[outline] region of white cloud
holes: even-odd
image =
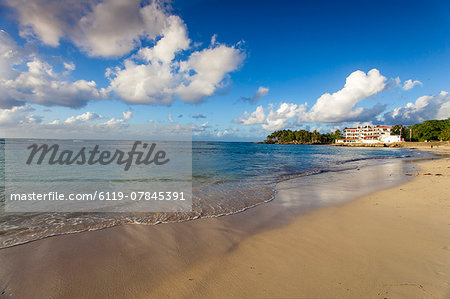
[[[432,119],[444,119],[450,117],[450,97],[447,91],[442,91],[438,94],[433,96],[424,96],[417,98],[414,103],[409,103],[404,107],[399,107],[390,112],[384,114],[384,119],[387,124],[397,124],[410,125],[423,122],[424,121]]]
[[[268,111],[267,117],[264,111],[263,106],[258,106],[255,111],[250,114],[246,111],[244,114],[237,122],[243,125],[251,125],[260,124],[263,129],[268,131],[272,131],[281,129],[285,128],[298,118],[305,113],[306,107],[305,105],[299,105],[291,103],[280,103],[278,109],[274,110],[273,105],[270,105]]]
[[[247,112],[245,112],[238,122],[243,125],[248,125],[263,124],[265,121],[266,115],[265,115],[263,106],[258,106],[255,111],[250,114]]]
[[[356,108],[356,105],[363,100],[380,92],[386,88],[386,77],[382,76],[377,69],[372,69],[366,74],[361,71],[355,71],[347,77],[344,88],[332,94],[327,93],[322,95],[308,113],[306,120],[312,122],[338,122],[356,120],[363,115],[367,116],[367,110],[361,107]],[[377,109],[371,114],[377,114],[374,112],[382,112]]]
[[[138,50],[137,54],[125,60],[123,66],[112,69],[108,69],[106,74],[110,81],[109,92],[113,92],[126,102],[137,104],[155,104],[170,105],[175,97],[187,102],[196,103],[202,101],[204,97],[212,96],[216,90],[222,87],[224,80],[229,73],[238,69],[244,58],[244,54],[241,50],[215,42],[208,48],[193,52],[184,59],[177,58],[177,54],[190,49],[191,42],[187,35],[186,26],[178,16],[171,15],[166,18],[164,26],[159,33],[161,37],[153,47],[145,47]]]
[[[257,91],[255,95],[259,97],[262,97],[268,94],[269,90],[270,89],[262,86],[260,86]]]
[[[124,123],[124,119],[123,119],[112,118],[102,124],[108,126],[113,126],[122,124]]]
[[[305,105],[301,105],[285,103],[281,103],[278,109],[276,110],[271,109],[265,121],[262,125],[262,129],[269,131],[273,131],[285,128],[288,124],[288,121],[294,118],[298,118],[304,113],[306,109]]]
[[[71,71],[75,70],[76,68],[75,64],[71,62],[64,62],[63,65],[66,70]]]
[[[421,81],[416,80],[412,81],[411,79],[405,81],[403,87],[401,87],[405,90],[409,90],[411,89],[416,85],[423,85]]]
[[[41,123],[42,117],[31,114],[34,110],[34,109],[26,105],[27,106],[13,107],[10,109],[0,109],[0,125],[5,126],[13,126],[18,124],[31,123]]]
[[[234,47],[221,45],[192,53],[187,60],[181,61],[173,60],[167,61],[174,58],[176,53],[170,51],[179,51],[183,49],[176,47],[168,47],[169,52],[164,54],[152,50],[165,40],[161,39],[154,48],[139,53],[137,58],[125,60],[123,68],[118,67],[107,72],[111,82],[108,90],[112,91],[125,101],[136,104],[158,104],[169,105],[177,95],[181,100],[192,103],[200,102],[205,97],[213,95],[215,91],[223,86],[223,80],[229,72],[236,70],[244,59],[244,54]],[[143,64],[138,62],[138,58],[144,58]],[[178,22],[177,26],[182,26]],[[147,59],[155,59],[150,61]]]
[[[80,107],[85,105],[88,100],[97,99],[102,98],[102,92],[98,90],[95,82],[83,80],[71,81],[67,79],[64,73],[59,73],[54,70],[53,66],[44,61],[35,54],[28,51],[24,48],[18,46],[5,31],[0,31],[0,75],[0,107],[7,108],[23,105],[28,102],[48,106],[57,105],[69,107]],[[20,66],[21,72],[16,67],[16,66]]]
[[[126,111],[128,112],[122,112],[123,116],[124,119],[127,120],[131,119],[132,118],[132,114],[134,114],[130,111]]]
[[[23,72],[13,80],[1,80],[0,85],[9,91],[9,95],[18,101],[34,103],[48,106],[57,105],[69,107],[80,107],[85,105],[88,100],[97,99],[102,96],[94,81],[79,80],[72,82],[65,79],[62,74],[57,74],[49,64],[35,57],[32,61],[26,63],[28,70]]]
[[[85,113],[75,116],[70,116],[70,117],[66,119],[64,123],[68,124],[81,123],[87,122],[100,120],[104,118],[100,115],[96,113],[92,112],[85,112]]]
[[[350,74],[347,78],[344,88],[332,94],[327,93],[318,98],[313,107],[308,112],[307,107],[307,103],[300,105],[292,103],[281,103],[276,111],[271,104],[268,109],[269,113],[266,115],[262,106],[258,106],[256,110],[250,114],[246,111],[238,122],[244,125],[249,125],[260,124],[264,130],[270,131],[282,129],[294,124],[299,124],[305,122],[339,122],[361,120],[371,120],[385,109],[385,105],[377,104],[371,108],[357,108],[356,105],[363,100],[380,92],[386,88],[386,77],[382,76],[377,69],[372,69],[367,74],[361,71],[356,71]]]
[[[443,102],[438,111],[436,117],[436,119],[445,119],[450,118],[450,101],[448,100],[445,102]]]
[[[31,54],[23,48],[18,46],[15,41],[11,38],[9,34],[3,30],[0,30],[0,78],[4,79],[12,79],[17,75],[18,71],[13,68],[14,66],[22,63],[26,57],[27,57]]]
[[[169,113],[168,115],[168,119],[170,122],[174,122],[173,117],[172,119],[172,114]]]
[[[177,87],[175,91],[179,98],[184,101],[193,103],[201,101],[205,97],[212,96],[217,89],[222,87],[222,83],[227,74],[236,70],[239,68],[244,59],[245,55],[238,49],[224,45],[218,45],[216,46],[192,53],[188,60],[180,62],[180,71],[184,73],[183,82]],[[191,71],[195,74],[190,75]]]
[[[154,47],[145,47],[140,49],[138,53],[139,56],[148,62],[170,63],[175,58],[175,54],[180,52],[180,51],[188,49],[191,42],[187,36],[187,30],[185,25],[181,19],[177,16],[170,16],[167,20],[168,26],[163,29],[161,33],[162,37],[157,43]]]
[[[96,4],[91,12],[79,20],[80,35],[73,37],[75,44],[93,56],[121,56],[128,53],[140,44],[140,39],[152,39],[156,38],[164,27],[167,17],[166,13],[162,10],[157,1],[141,7],[140,1],[114,0]]]
[[[131,103],[138,104],[170,104],[174,98],[174,90],[181,81],[181,74],[176,74],[179,67],[178,61],[173,61],[177,53],[189,47],[190,41],[187,36],[187,31],[181,19],[175,16],[171,16],[168,23],[168,27],[163,30],[161,38],[154,47],[147,47],[140,49],[135,57],[125,60],[123,68],[117,67],[113,70],[108,70],[107,75],[111,81],[108,90],[113,92],[124,100]]]
[[[173,100],[174,79],[169,65],[163,64],[157,64],[153,65],[149,64],[137,64],[132,60],[126,60],[123,68],[117,68],[113,71],[111,71],[110,84],[108,91],[112,91],[124,101],[135,104],[170,104]]]
[[[68,2],[66,5],[55,5],[55,3],[51,1],[38,1],[16,0],[6,0],[6,4],[15,9],[20,26],[20,35],[24,37],[38,37],[44,44],[55,47],[59,45],[59,41],[64,35],[64,31],[67,27],[66,23],[61,17],[61,13],[69,13],[68,6],[75,3],[75,1]]]
[[[122,65],[107,70],[106,75],[110,81],[109,88],[98,91],[94,81],[79,80],[71,83],[63,77],[75,69],[75,64],[68,62],[62,63],[66,71],[58,74],[49,66],[44,79],[43,73],[29,81],[24,78],[19,82],[8,82],[10,91],[1,93],[10,96],[1,102],[6,106],[18,105],[17,101],[22,102],[27,101],[44,105],[59,105],[71,107],[81,107],[90,99],[95,99],[113,93],[126,102],[137,104],[155,104],[170,105],[175,98],[192,103],[198,103],[225,85],[229,74],[239,68],[245,56],[242,50],[218,43],[213,35],[211,46],[200,50],[195,42],[196,51],[192,52],[191,41],[188,37],[186,26],[181,18],[168,12],[168,6],[162,1],[139,1],[117,0],[101,1],[93,0],[56,2],[52,0],[22,1],[6,0],[7,5],[14,9],[19,22],[21,35],[25,37],[37,38],[47,45],[58,47],[61,39],[69,40],[90,56],[111,57],[120,57],[138,48],[137,53],[124,60]],[[11,47],[17,47],[13,40],[3,40],[9,47],[9,56],[17,56]],[[8,73],[12,74],[11,67],[18,64],[15,57],[8,60]],[[24,83],[28,83],[25,95],[22,91],[16,92]],[[152,46],[142,47],[141,41],[154,42]],[[178,55],[188,50],[192,53],[182,56]],[[30,57],[20,57],[20,64]],[[46,95],[45,98],[34,94]],[[31,94],[33,99],[27,99]]]
[[[137,48],[141,47],[143,41],[157,42],[155,46],[141,48],[138,52],[139,56],[153,63],[157,62],[168,63],[174,60],[175,54],[182,50],[188,49],[191,42],[187,37],[186,26],[179,17],[170,13],[167,1],[113,0],[106,1],[100,0],[70,0],[66,1],[40,0],[33,1],[23,0],[6,0],[6,4],[15,10],[20,27],[20,34],[24,37],[36,38],[48,46],[58,47],[62,38],[70,41],[90,56],[109,57],[119,57],[127,54]],[[216,54],[223,58],[216,63],[229,64],[229,68],[234,70],[236,61],[223,59],[227,56],[219,51],[230,51],[229,47],[222,48],[216,41],[216,35],[213,35],[210,48],[215,49],[212,54],[204,53],[200,56],[210,59]],[[228,69],[223,65],[214,65],[208,69],[208,75],[216,75],[214,82],[218,84],[223,69]],[[191,66],[193,71],[200,72],[188,63],[187,67]],[[212,71],[217,68],[217,72]]]
[[[253,104],[259,101],[262,97],[266,96],[269,92],[269,88],[268,88],[261,86],[260,86],[252,97],[242,97],[241,99],[250,103]]]
[[[71,41],[90,56],[112,57],[125,55],[140,45],[141,39],[152,40],[156,38],[164,27],[168,16],[164,8],[164,4],[159,1],[143,2],[139,1],[117,0],[104,1],[88,0],[81,1],[75,0],[64,1],[42,0],[33,1],[21,0],[7,0],[6,3],[16,11],[20,27],[20,36],[37,38],[44,44],[55,47],[59,45],[61,39],[65,38]]]
[[[23,48],[19,47],[11,37],[4,30],[0,30],[0,108],[10,108],[14,106],[18,106],[24,104],[15,95],[13,90],[5,85],[6,81],[13,80],[21,73],[13,67],[17,65],[23,63],[26,57],[27,57],[31,54]]]

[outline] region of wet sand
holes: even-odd
[[[27,298],[132,298],[173,298],[188,297],[217,298],[284,298],[289,297],[308,298],[448,298],[450,294],[450,174],[450,160],[445,158],[421,163],[418,171],[407,170],[408,177],[399,165],[355,170],[324,177],[316,189],[311,182],[300,181],[280,184],[276,200],[235,215],[155,226],[129,225],[101,230],[53,237],[0,250],[0,297]],[[381,181],[389,181],[389,176],[393,187],[372,193],[367,193],[380,188]],[[413,179],[401,185],[395,185],[399,177]],[[311,194],[315,194],[322,200],[310,200]],[[353,196],[359,199],[348,202]]]

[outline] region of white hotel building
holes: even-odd
[[[348,128],[344,129],[344,138],[342,139],[336,140],[336,143],[388,143],[399,142],[403,141],[400,135],[391,135],[392,127],[386,126],[358,126],[354,128]]]

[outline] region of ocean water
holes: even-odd
[[[407,159],[423,157],[423,153],[407,149],[338,147],[317,145],[277,145],[231,142],[192,142],[192,211],[168,212],[123,212],[119,213],[101,212],[67,212],[63,213],[49,212],[19,213],[6,213],[4,207],[5,196],[3,194],[0,210],[0,248],[7,247],[55,235],[100,229],[126,223],[152,224],[183,221],[203,217],[212,217],[240,212],[253,206],[267,202],[274,198],[275,187],[278,183],[307,176],[309,180],[314,180],[314,175],[329,172],[336,176],[339,171],[381,163],[385,163],[391,159]],[[80,190],[88,184],[95,189],[96,184],[106,183],[97,177],[94,168],[90,175],[81,175],[78,182]],[[0,174],[3,183],[5,178],[5,142],[0,144]],[[165,175],[166,179],[180,180],[180,173],[175,170]],[[46,172],[41,172],[39,180],[55,180],[54,173],[46,179]],[[140,182],[153,178],[142,171],[139,178]],[[125,180],[118,183],[129,186],[132,182]],[[57,177],[63,177],[62,173]]]

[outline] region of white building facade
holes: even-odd
[[[348,128],[344,129],[344,138],[336,141],[338,143],[388,143],[401,142],[403,141],[400,135],[391,135],[392,127],[386,126],[358,126],[354,128]]]

